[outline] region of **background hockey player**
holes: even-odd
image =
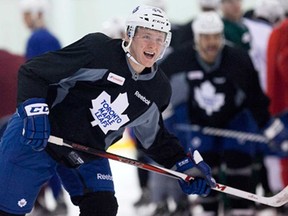
[[[44,54],[29,61],[20,68],[18,86],[18,104],[17,111],[12,117],[3,136],[0,147],[0,215],[24,215],[31,210],[41,185],[57,172],[61,178],[63,185],[70,195],[73,203],[80,207],[80,216],[116,216],[118,205],[115,196],[113,180],[108,159],[98,158],[47,142],[50,134],[63,139],[102,150],[106,150],[111,145],[121,138],[126,127],[132,127],[136,137],[146,154],[163,166],[196,176],[201,176],[190,182],[179,181],[181,187],[186,194],[208,195],[211,186],[215,188],[215,182],[211,175],[209,166],[204,162],[198,152],[191,150],[188,157],[177,139],[164,128],[161,112],[168,106],[171,94],[171,87],[167,78],[155,63],[163,54],[171,39],[170,24],[164,12],[158,8],[146,6],[137,6],[127,20],[127,29],[125,40],[117,39],[112,39],[101,33],[93,33],[60,50]]]
[[[281,2],[286,14],[286,19],[279,25],[274,28],[269,39],[268,45],[267,60],[267,93],[270,99],[271,99],[270,110],[273,115],[281,117],[286,125],[288,125],[288,88],[287,84],[288,76],[287,70],[288,71],[287,63],[288,59],[288,1],[279,1]],[[270,170],[270,183],[272,184],[274,191],[279,191],[280,188],[288,184],[288,157],[285,157],[280,160],[278,158],[274,158],[274,162],[273,166]],[[286,204],[283,209],[281,209],[283,215],[288,215],[288,207]],[[275,178],[275,176],[280,176],[280,178]],[[279,169],[275,169],[276,166]]]
[[[27,41],[26,47],[25,54],[26,59],[29,59],[44,53],[48,51],[52,51],[60,49],[61,47],[60,43],[56,36],[50,32],[47,26],[48,12],[50,5],[48,0],[20,0],[20,7],[25,25],[31,31],[31,35],[29,37]]]
[[[224,24],[224,32],[225,38],[227,42],[231,43],[231,45],[240,47],[246,50],[247,51],[249,51],[251,47],[251,39],[252,41],[251,34],[248,28],[244,22],[243,19],[243,1],[241,0],[221,0],[221,9],[222,17]]]
[[[187,104],[187,110],[186,114],[192,124],[204,127],[206,126],[253,132],[258,132],[259,127],[269,139],[279,143],[288,138],[286,129],[283,126],[282,122],[271,118],[268,109],[269,101],[261,89],[258,78],[258,75],[247,52],[243,49],[230,47],[224,43],[223,29],[224,27],[223,22],[216,12],[202,12],[195,20],[192,25],[193,29],[195,46],[192,43],[183,48],[176,50],[171,54],[161,63],[161,67],[168,74],[171,79],[173,93],[171,101],[173,106],[177,107],[183,104]],[[191,132],[191,136],[187,143],[188,144],[192,143],[201,153],[207,162],[212,166],[212,170],[215,175],[220,173],[221,165],[225,164],[225,178],[228,185],[248,191],[254,191],[253,182],[251,181],[252,173],[252,164],[254,153],[255,145],[248,142],[241,142],[241,140],[220,138],[204,135],[199,132]],[[253,206],[251,202],[246,200],[241,200],[231,197],[226,210],[227,215],[254,215]],[[205,213],[212,215],[218,215],[219,200],[214,192],[209,197],[202,200]],[[182,109],[182,115],[185,115],[184,109]],[[278,124],[280,130],[276,129]],[[222,178],[220,182],[225,181]]]

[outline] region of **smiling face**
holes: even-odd
[[[137,64],[129,59],[129,61],[135,71],[139,73],[144,70],[145,67],[152,67],[155,62],[157,61],[158,57],[162,54],[163,50],[165,47],[165,43],[166,33],[141,27],[138,27],[136,31],[135,36],[133,37],[130,49],[130,53],[135,59],[139,64]]]

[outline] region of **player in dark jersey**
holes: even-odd
[[[163,60],[160,66],[170,78],[172,86],[172,94],[171,103],[176,108],[186,103],[188,112],[182,112],[182,115],[186,115],[190,123],[202,127],[228,128],[234,130],[253,132],[259,132],[259,128],[269,140],[273,140],[276,143],[281,143],[288,138],[287,131],[279,119],[272,119],[268,110],[269,100],[260,87],[257,73],[247,52],[239,48],[234,48],[229,46],[224,43],[223,31],[224,25],[219,15],[215,12],[203,12],[193,21],[194,42],[184,47],[177,49]],[[225,161],[225,167],[224,171],[226,175],[227,184],[237,188],[248,191],[253,191],[252,176],[252,162],[255,151],[255,143],[243,142],[240,140],[208,136],[198,132],[191,132],[189,141],[202,154],[204,159],[210,164],[215,176],[219,174],[220,164]],[[252,203],[246,200],[234,199],[232,196],[227,210],[229,210],[228,215],[254,215]],[[218,215],[218,208],[219,200],[216,193],[211,193],[209,197],[202,200],[205,212],[210,215]]]
[[[161,112],[168,106],[171,94],[171,87],[167,78],[155,62],[161,58],[171,39],[170,24],[164,12],[160,9],[148,6],[137,6],[127,20],[127,30],[125,40],[117,39],[112,39],[101,33],[88,34],[78,41],[60,50],[47,53],[34,58],[23,65],[19,70],[18,93],[18,104],[17,111],[10,121],[3,137],[0,148],[0,215],[24,215],[30,211],[40,188],[56,171],[59,175],[65,188],[69,192],[72,202],[79,207],[81,216],[116,216],[118,205],[115,196],[113,181],[108,159],[95,157],[75,151],[70,148],[58,146],[48,141],[49,136],[57,137],[101,150],[105,150],[111,145],[121,138],[126,127],[132,128],[137,139],[141,145],[143,151],[154,160],[165,167],[196,176],[195,180],[188,183],[179,181],[182,190],[188,194],[208,195],[210,188],[216,186],[208,166],[197,151],[190,150],[190,156],[185,153],[177,138],[168,132],[163,125]]]

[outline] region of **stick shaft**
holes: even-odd
[[[88,147],[74,143],[71,144],[71,145],[73,149],[81,151],[87,153],[102,157],[128,164],[145,170],[154,172],[171,177],[177,179],[182,179],[186,181],[191,181],[189,180],[195,179],[183,173],[181,173],[162,167],[146,163],[143,163],[139,161],[122,156],[107,152]]]
[[[176,124],[176,129],[183,131],[192,132],[192,131],[196,132],[200,132],[206,135],[218,136],[222,137],[238,139],[246,141],[259,142],[263,143],[267,143],[268,141],[266,137],[265,136],[253,133],[239,131],[233,130],[225,129],[210,127],[202,127],[197,125],[181,124]]]

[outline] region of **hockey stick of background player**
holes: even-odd
[[[68,147],[73,149],[97,156],[110,159],[132,165],[142,169],[155,172],[164,175],[177,179],[182,179],[186,181],[192,180],[194,177],[189,176],[184,173],[182,173],[168,169],[158,166],[145,163],[118,155],[99,150],[74,143],[65,143],[62,138],[59,138],[54,136],[50,136],[49,141],[52,144]],[[275,195],[271,197],[264,197],[259,195],[244,191],[224,185],[217,183],[215,188],[211,188],[214,190],[228,194],[246,199],[270,206],[275,207],[280,207],[288,202],[288,185],[282,191]]]
[[[202,127],[198,125],[182,124],[177,124],[176,123],[175,128],[180,131],[200,132],[205,135],[219,136],[221,137],[239,139],[239,140],[256,142],[264,143],[268,143],[268,139],[264,136],[259,134],[252,133],[225,129],[210,127]]]
[[[180,131],[195,132],[200,132],[205,135],[217,136],[221,137],[239,139],[237,140],[256,142],[269,144],[269,140],[264,136],[259,134],[233,130],[225,129],[210,127],[202,127],[198,125],[188,124],[175,124],[175,128]],[[288,152],[288,142],[286,141],[282,143],[281,148],[284,152]]]

